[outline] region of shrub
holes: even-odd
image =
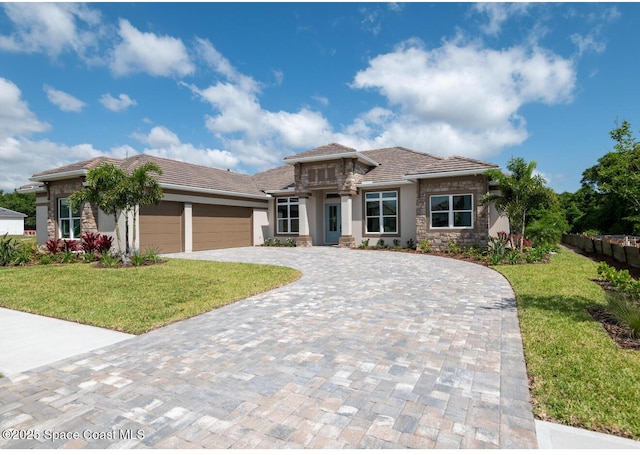
[[[432,251],[431,250],[430,244],[428,239],[425,239],[421,240],[418,246],[418,249],[424,253],[428,253]]]
[[[378,248],[386,248],[386,247],[384,239],[381,238],[377,241],[376,246]]]
[[[60,239],[55,239],[53,240],[48,240],[45,244],[45,248],[47,252],[53,255],[58,253],[62,251],[64,247],[64,242]]]
[[[629,297],[636,300],[640,300],[640,282],[632,278],[628,270],[624,269],[619,271],[613,267],[608,266],[605,262],[601,262],[598,267],[597,271],[600,277],[609,282],[616,291],[622,294],[625,294]]]
[[[60,258],[62,263],[74,263],[77,257],[76,252],[71,249],[66,249],[60,253]]]
[[[366,249],[369,245],[370,239],[363,239],[360,244],[359,247],[359,249]]]
[[[511,249],[513,250],[508,251],[506,255],[507,261],[511,264],[513,265],[518,264],[523,261],[522,260],[522,255],[520,251],[516,249]]]
[[[407,242],[407,249],[414,250],[416,249],[416,245],[414,240],[411,238],[409,238]]]
[[[15,265],[22,265],[27,264],[31,262],[36,258],[38,253],[37,248],[35,244],[25,242],[18,245],[11,263]]]
[[[402,249],[401,240],[399,239],[393,239],[393,245],[396,250]]]
[[[285,246],[290,247],[294,247],[296,246],[296,242],[295,239],[291,238],[287,238],[285,241]]]
[[[533,221],[526,227],[525,236],[532,241],[533,245],[550,244],[554,245],[559,243],[563,233],[568,231],[570,227],[566,220],[565,216],[561,212],[555,211],[545,211],[542,217]]]
[[[273,246],[274,244],[274,239],[270,238],[268,238],[264,240],[264,246]]]
[[[97,243],[100,235],[98,233],[90,232],[85,232],[81,237],[81,246],[82,250],[86,253],[92,253],[97,251]]]
[[[628,329],[629,335],[635,338],[640,338],[640,303],[624,294],[616,294],[608,297],[608,309],[617,321],[626,328]]]
[[[120,261],[119,257],[115,256],[111,256],[108,252],[103,252],[100,258],[100,264],[101,264],[106,267],[111,268],[116,267]]]
[[[40,256],[40,264],[44,265],[48,265],[52,263],[53,261],[53,256],[48,254],[47,254]]]
[[[145,255],[137,251],[132,253],[130,258],[131,260],[132,265],[135,267],[144,265],[146,259]]]
[[[8,234],[5,234],[0,241],[0,266],[5,266],[11,264],[19,252],[19,248],[18,243],[15,239],[8,237]]]
[[[100,234],[96,240],[95,245],[96,251],[102,255],[102,254],[110,252],[113,242],[113,237],[105,234]]]
[[[488,242],[487,249],[488,259],[491,265],[496,265],[503,261],[506,257],[506,252],[507,240],[505,236],[499,234],[497,237],[491,237]]]
[[[160,262],[160,259],[158,250],[152,247],[148,247],[144,254],[145,259],[148,261],[155,263]]]
[[[452,240],[450,240],[447,245],[447,249],[444,251],[451,254],[458,254],[462,253],[462,248],[458,245],[456,241]]]

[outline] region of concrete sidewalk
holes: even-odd
[[[3,308],[0,308],[0,371],[4,376],[9,376],[67,358],[130,339],[133,335],[105,329]]]
[[[538,445],[538,449],[633,449],[640,450],[640,441],[636,441],[628,439],[558,424],[536,420],[535,423]]]

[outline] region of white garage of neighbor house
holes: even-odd
[[[43,243],[50,239],[79,239],[84,232],[97,232],[114,235],[114,219],[89,204],[74,212],[69,209],[68,198],[74,192],[82,188],[87,172],[105,163],[111,163],[129,172],[147,162],[157,163],[164,172],[157,178],[165,196],[159,204],[140,207],[135,231],[136,243],[142,251],[150,247],[164,253],[259,245],[269,238],[294,239],[297,246],[334,245],[353,247],[364,241],[407,244],[428,241],[434,250],[446,248],[451,241],[461,246],[484,245],[500,231],[509,231],[508,221],[491,205],[482,204],[485,193],[497,191],[496,183],[488,180],[485,170],[499,168],[496,164],[458,156],[445,158],[400,147],[361,151],[339,144],[332,143],[284,158],[284,165],[252,175],[244,174],[146,155],[137,155],[124,159],[100,157],[36,173],[30,179],[35,182],[21,189],[36,195],[37,242]],[[125,232],[123,215],[118,222],[121,234]]]
[[[0,207],[0,235],[24,235],[24,219],[28,215]]]

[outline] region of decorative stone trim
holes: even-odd
[[[312,245],[312,237],[308,235],[299,235],[296,239],[296,247],[311,247]]]
[[[353,236],[342,236],[339,238],[339,242],[338,246],[341,248],[355,248],[355,240]]]

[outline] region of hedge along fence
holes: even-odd
[[[640,238],[629,236],[590,236],[579,234],[563,234],[562,239],[562,243],[578,248],[586,252],[600,254],[614,258],[618,262],[625,263],[630,266],[640,268]]]

